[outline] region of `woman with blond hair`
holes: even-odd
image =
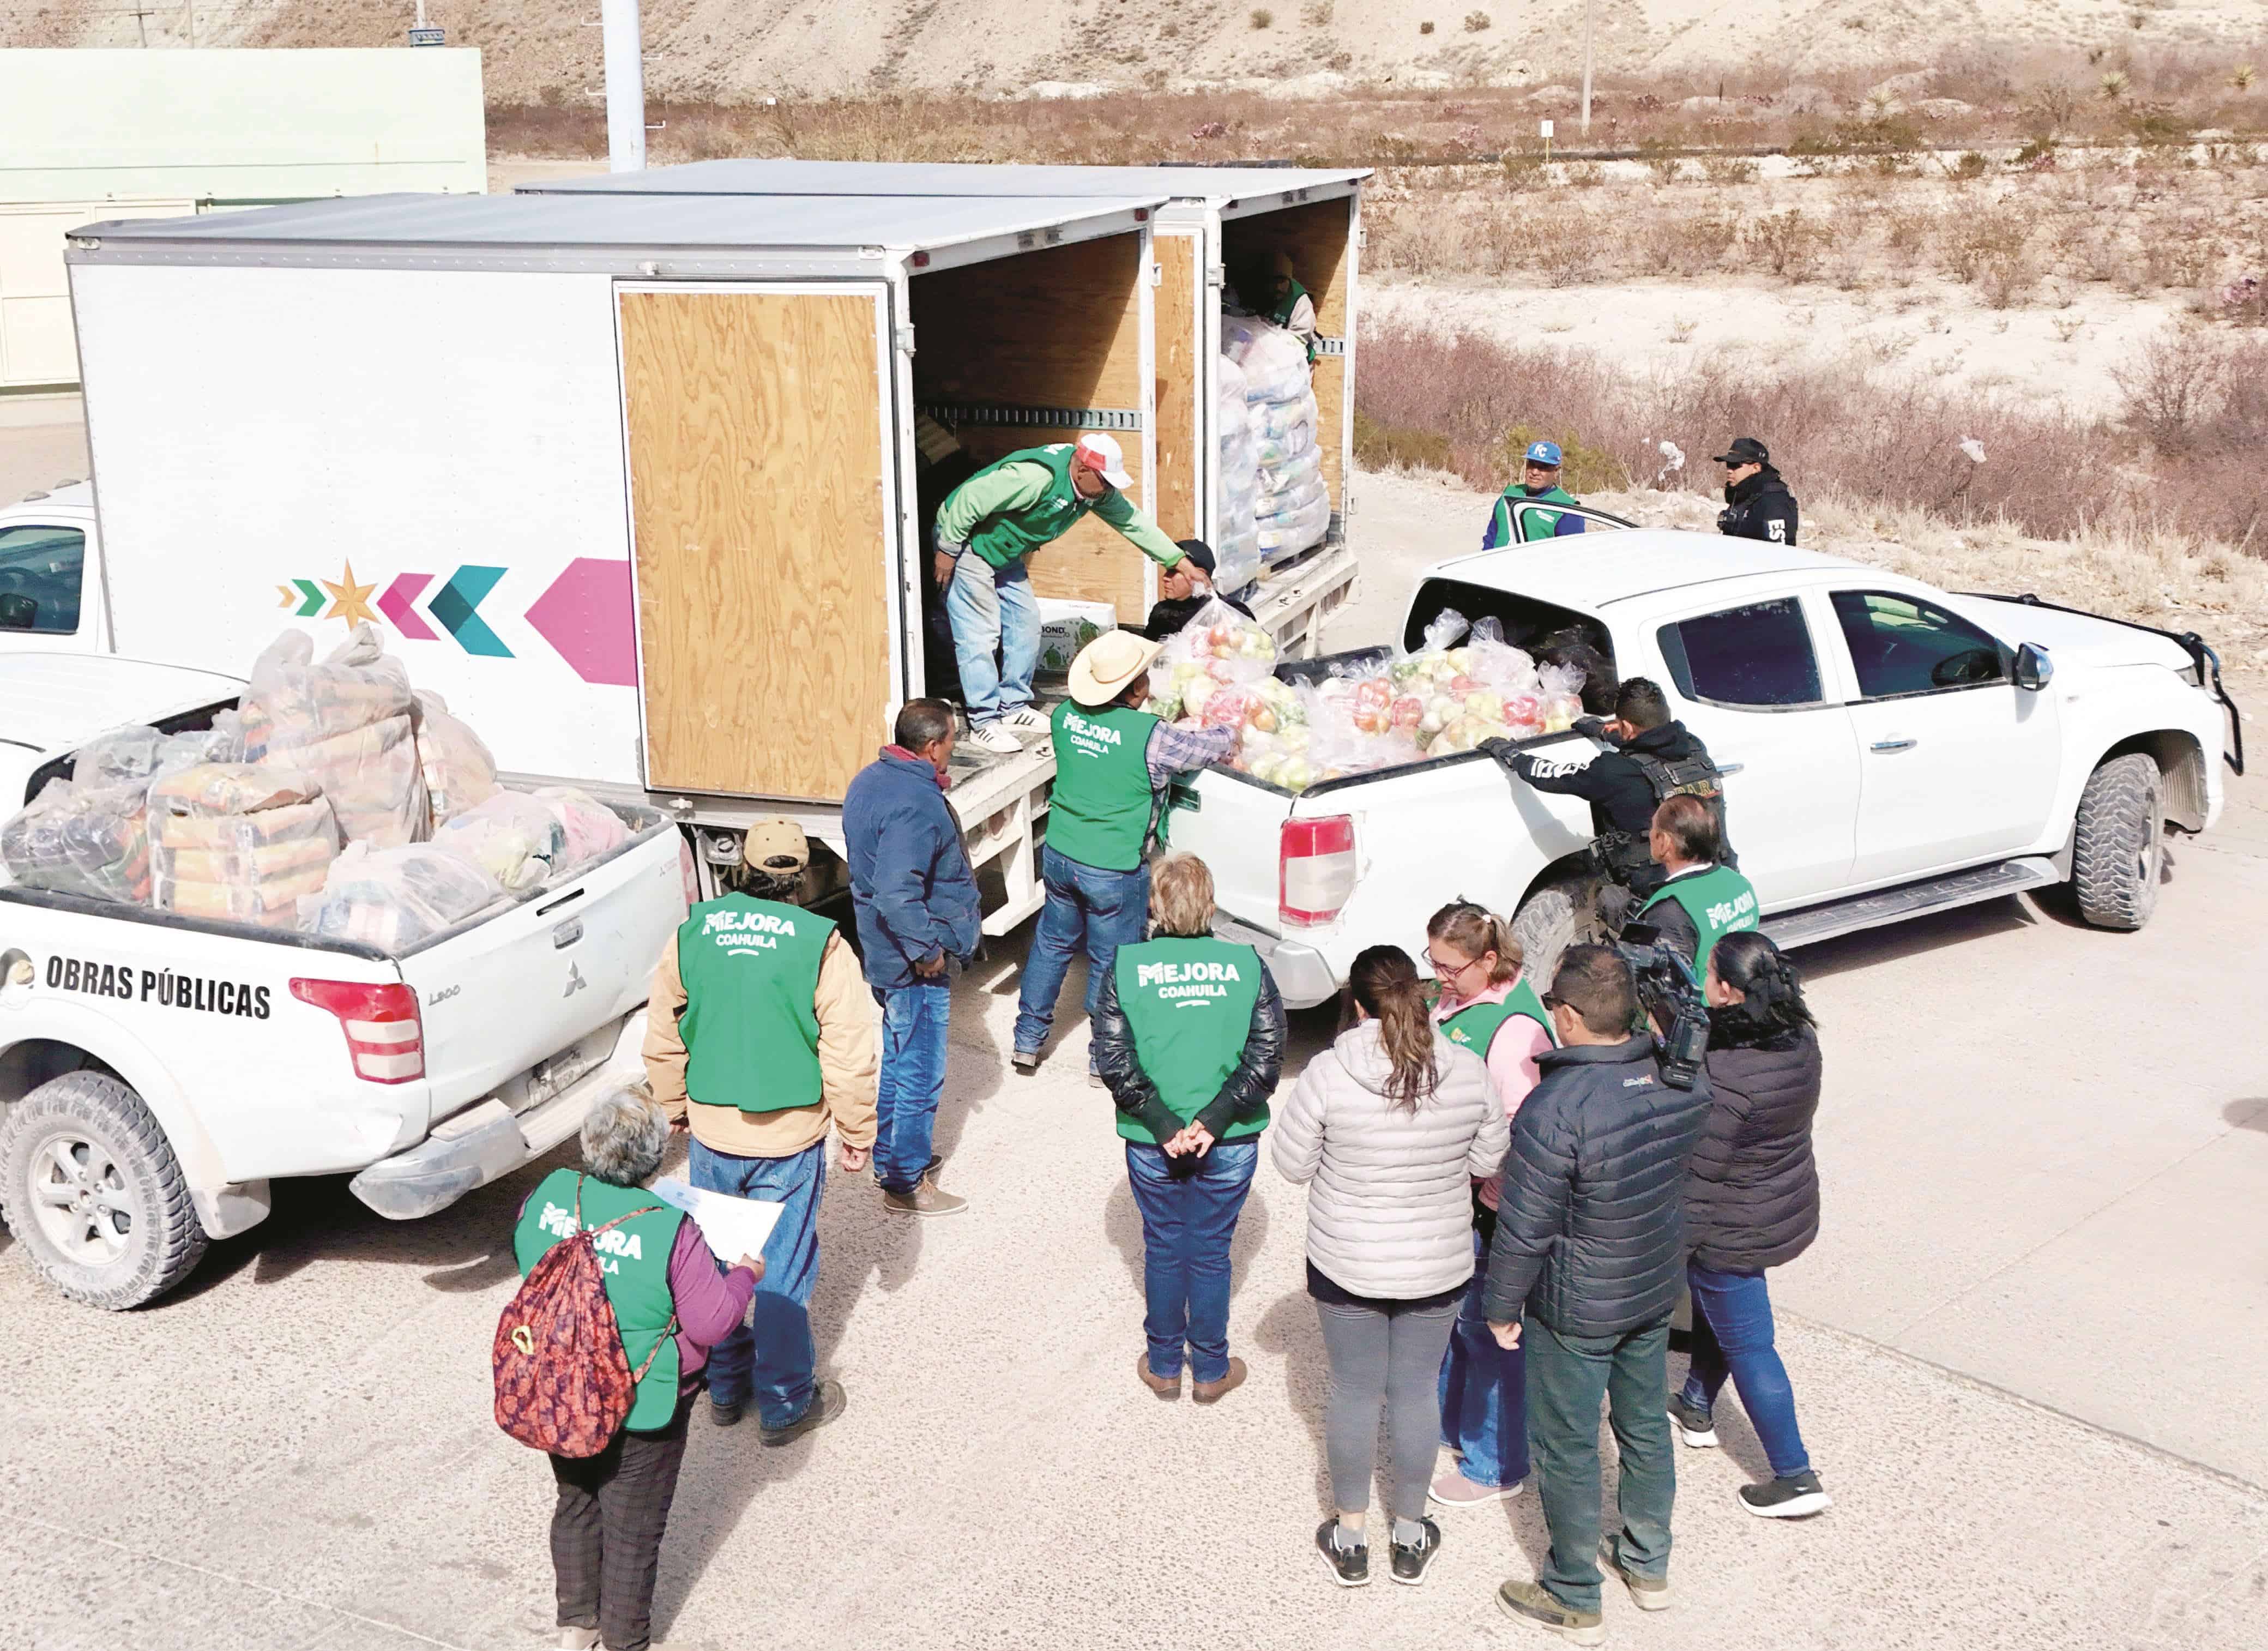
[[[1529,1471],[1522,1353],[1498,1345],[1480,1306],[1481,1287],[1497,1211],[1498,1165],[1474,1180],[1474,1244],[1480,1265],[1456,1320],[1440,1375],[1443,1444],[1457,1454],[1460,1464],[1436,1476],[1428,1493],[1432,1504],[1452,1509],[1483,1506],[1517,1495]],[[1428,963],[1440,987],[1432,1014],[1447,1038],[1482,1056],[1509,1118],[1539,1080],[1536,1057],[1553,1047],[1549,1014],[1524,973],[1522,949],[1505,919],[1462,899],[1441,907],[1428,922]]]
[[[1316,1545],[1337,1584],[1359,1587],[1370,1579],[1366,1528],[1381,1405],[1388,1411],[1393,1476],[1388,1496],[1395,1581],[1418,1584],[1441,1544],[1425,1503],[1441,1423],[1437,1382],[1446,1345],[1475,1269],[1469,1180],[1502,1164],[1510,1126],[1481,1057],[1446,1038],[1433,1024],[1414,962],[1398,947],[1379,945],[1357,954],[1348,978],[1353,1023],[1307,1065],[1278,1122],[1270,1155],[1285,1178],[1308,1186],[1307,1287],[1315,1302],[1331,1377],[1325,1435],[1336,1514],[1316,1530]]]
[[[1214,885],[1204,862],[1193,855],[1174,852],[1151,867],[1149,940],[1119,948],[1101,987],[1092,1028],[1095,1065],[1116,1102],[1132,1189],[1144,1226],[1146,1349],[1136,1365],[1138,1380],[1162,1400],[1178,1399],[1186,1361],[1196,1403],[1213,1404],[1244,1381],[1248,1367],[1227,1352],[1231,1240],[1256,1168],[1259,1134],[1269,1124],[1268,1102],[1280,1077],[1286,1025],[1278,990],[1256,949],[1213,938]]]

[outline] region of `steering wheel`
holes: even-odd
[[[33,579],[28,571],[20,568],[0,569],[0,593],[27,593],[33,588]]]

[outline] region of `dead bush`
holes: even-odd
[[[2227,399],[2235,354],[2210,331],[2171,328],[2148,342],[2110,372],[2124,397],[2123,417],[2127,425],[2146,437],[2158,452],[2176,455],[2193,451],[2207,442],[2209,431]]]
[[[1773,274],[1800,284],[1814,274],[1828,235],[1826,226],[1804,216],[1800,210],[1792,208],[1781,212],[1764,215],[1749,221],[1743,231],[1743,240],[1753,260],[1760,262]]]

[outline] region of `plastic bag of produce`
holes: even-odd
[[[333,863],[319,893],[303,904],[304,926],[319,935],[373,945],[397,953],[431,940],[504,897],[504,888],[478,866],[438,844],[410,845],[382,850],[357,842]]]
[[[451,714],[440,694],[421,689],[415,695],[414,739],[435,829],[497,793],[497,767],[492,755],[472,726]]]
[[[0,856],[13,882],[21,887],[132,903],[146,903],[150,898],[151,868],[144,787],[139,783],[83,785],[59,778],[50,780],[35,799],[0,827]]]
[[[469,862],[509,891],[519,892],[540,885],[565,859],[566,832],[558,814],[537,798],[509,791],[503,791],[453,819],[434,836],[435,845]]]
[[[386,654],[376,627],[364,623],[320,665],[312,662],[313,644],[304,631],[285,631],[256,660],[242,708],[248,760],[279,762],[313,775],[320,784],[347,837],[390,847],[423,838],[431,831],[431,809],[413,733],[414,699],[405,667]]]
[[[629,841],[629,829],[614,811],[580,790],[571,787],[544,788],[533,794],[559,819],[563,836],[562,859],[554,868],[555,873],[578,870],[618,850]]]
[[[1204,604],[1185,625],[1169,639],[1160,657],[1172,663],[1230,664],[1247,675],[1265,675],[1270,673],[1277,654],[1273,638],[1253,621],[1215,597]]]

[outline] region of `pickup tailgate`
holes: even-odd
[[[1178,778],[1168,791],[1164,840],[1172,847],[1203,858],[1213,878],[1217,909],[1250,925],[1271,932],[1278,927],[1280,829],[1297,800],[1292,794],[1227,769],[1210,769]]]
[[[634,839],[617,853],[500,912],[488,913],[401,960],[402,977],[417,992],[423,1025],[426,1075],[437,1122],[544,1063],[543,1092],[563,1087],[612,1050],[612,1036],[597,1036],[645,1000],[658,958],[686,911],[677,829],[649,811],[635,811]]]

